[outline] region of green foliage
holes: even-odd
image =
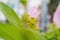
[[[0,2],[0,8],[3,13],[8,21],[12,24],[18,27],[21,27],[21,29],[23,25],[21,20],[20,20],[16,14],[13,10],[3,3]]]
[[[23,22],[27,22],[27,20],[29,17],[29,15],[27,14],[23,14],[22,17]]]
[[[18,17],[14,11],[5,4],[1,2],[0,3],[0,11],[2,11],[5,16],[9,22],[10,23],[0,23],[0,37],[4,39],[5,40],[39,40],[39,37],[40,35],[33,31],[28,30],[24,29],[23,23],[22,22]],[[38,35],[39,35],[39,36],[38,37]]]
[[[6,23],[2,24],[4,23],[0,23],[0,36],[6,40],[19,40],[20,35],[19,37],[20,33],[19,29],[16,27],[16,26],[8,24],[4,24]]]
[[[48,26],[47,38],[50,40],[60,40],[60,28],[57,28],[55,24],[53,23],[49,25]]]
[[[27,28],[36,29],[37,25],[36,27],[37,21],[37,19],[35,18],[29,17],[29,15],[27,14],[23,14],[22,19],[24,23],[29,27]]]
[[[37,23],[35,18],[30,18],[27,23],[27,24],[30,28],[35,29],[37,27],[36,24]]]
[[[60,0],[57,1],[60,3]]]
[[[47,31],[43,33],[43,32],[39,32],[35,30],[30,30],[30,29],[27,29],[27,30],[24,28],[22,21],[20,20],[16,14],[12,9],[8,7],[7,5],[1,2],[0,2],[0,11],[2,11],[5,16],[9,22],[9,23],[0,23],[0,38],[3,38],[4,40],[60,40],[60,28],[56,28],[56,25],[54,23],[53,24],[51,24],[46,27],[48,28],[48,31]],[[28,15],[27,14],[25,16],[23,16],[23,20],[24,22],[26,21],[28,25],[29,24],[29,26],[34,28],[32,24],[34,24],[35,25],[36,22],[36,19],[35,18],[30,18],[30,19],[28,19]],[[28,19],[28,20],[27,19]]]
[[[20,0],[20,1],[25,7],[27,4],[27,0]]]

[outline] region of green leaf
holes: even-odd
[[[23,26],[22,20],[19,19],[17,15],[10,7],[5,4],[1,2],[0,3],[0,9],[8,20],[10,22],[19,28],[19,26],[22,30]]]
[[[27,19],[29,19],[29,15],[26,13],[22,15],[22,18],[23,22],[27,22]]]
[[[27,0],[20,0],[20,1],[25,7],[27,4]]]
[[[32,31],[28,30],[24,30],[21,32],[22,34],[21,38],[22,36],[23,38],[23,40],[40,40],[40,34],[38,34]]]
[[[0,36],[6,40],[21,40],[20,31],[16,26],[9,24],[2,24],[1,22],[0,27]]]
[[[2,24],[1,22],[0,27],[0,37],[4,38],[6,40],[39,40],[39,36],[40,38],[39,34],[36,34],[36,33],[29,30],[24,30],[26,29],[22,30],[19,30],[16,26],[9,24],[4,24],[6,23]]]

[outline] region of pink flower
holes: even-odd
[[[40,9],[39,11],[38,8],[34,7],[32,8],[30,8],[28,12],[29,16],[33,18],[36,18],[37,20],[37,24],[36,22],[37,27],[40,27],[40,15],[39,17],[40,13]]]
[[[33,17],[37,18],[39,15],[40,14],[38,10],[36,9],[38,8],[32,7],[34,8],[30,8],[28,14],[31,16],[29,17]]]
[[[53,20],[55,24],[59,27],[60,25],[60,3],[59,6],[58,6],[56,11],[54,15],[54,19]]]

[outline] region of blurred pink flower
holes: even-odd
[[[58,26],[59,28],[60,24],[60,3],[59,6],[57,8],[56,12],[55,12],[53,20],[57,27]]]
[[[36,19],[39,15],[40,14],[38,10],[36,9],[38,8],[32,7],[34,8],[30,8],[28,13],[30,17],[35,17]]]
[[[36,24],[39,29],[40,25],[40,10],[37,9],[39,8],[34,7],[32,8],[30,8],[28,12],[29,16],[33,18],[36,18],[37,19],[37,23]]]

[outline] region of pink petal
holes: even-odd
[[[55,12],[53,21],[55,22],[57,26],[60,26],[60,3],[59,6],[57,8],[56,12]]]

